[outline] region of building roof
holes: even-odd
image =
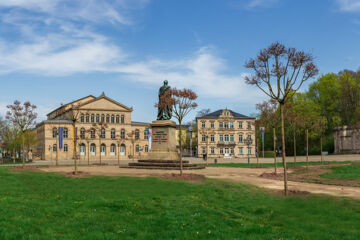
[[[150,125],[150,123],[142,122],[132,121],[131,124],[136,125]]]
[[[219,109],[221,110],[218,110],[214,112],[208,114],[201,117],[197,117],[197,119],[208,118],[219,118],[222,113],[224,109]],[[235,119],[253,119],[255,118],[251,117],[235,112],[231,110],[228,110]]]

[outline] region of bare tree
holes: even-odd
[[[8,105],[7,107],[9,110],[6,115],[6,118],[19,128],[21,134],[22,142],[22,167],[24,168],[25,164],[25,160],[24,155],[25,151],[25,131],[29,130],[35,126],[35,121],[37,117],[37,113],[35,112],[36,106],[31,104],[30,102],[25,102],[22,106],[21,102],[16,100],[12,105]]]
[[[208,108],[206,109],[201,109],[201,110],[197,112],[196,116],[198,117],[202,117],[210,113],[211,110]]]
[[[287,179],[286,156],[284,120],[284,105],[286,104],[293,94],[297,92],[305,81],[317,75],[318,71],[317,67],[313,62],[313,57],[310,53],[306,53],[302,51],[298,51],[294,48],[287,48],[282,44],[275,42],[265,49],[261,50],[255,59],[249,59],[245,65],[246,68],[253,70],[254,74],[246,77],[245,80],[247,84],[255,85],[263,92],[272,99],[276,100],[280,104],[281,124],[282,157],[284,172],[284,194],[287,195],[288,193]]]
[[[106,130],[106,128],[109,126],[103,121],[98,122],[100,123],[94,123],[93,122],[92,127],[95,131],[97,135],[99,140],[100,160],[100,165],[102,165],[101,147],[102,142],[101,141],[102,138],[105,138]]]

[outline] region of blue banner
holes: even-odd
[[[263,145],[264,143],[264,132],[261,132],[262,140]]]
[[[58,130],[59,144],[59,149],[62,149],[63,147],[63,127],[59,127]]]

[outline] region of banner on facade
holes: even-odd
[[[148,144],[150,150],[151,148],[151,129],[147,128],[148,138]]]
[[[63,147],[63,127],[59,127],[58,130],[59,145],[59,149],[62,149]]]

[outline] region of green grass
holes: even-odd
[[[211,166],[224,167],[239,167],[243,168],[259,166],[268,167],[273,167],[276,165],[273,163],[259,163],[258,165],[255,163],[246,164],[248,163],[217,163],[219,164],[211,163],[207,164]],[[341,164],[352,163],[352,161],[335,161],[327,162],[329,161],[324,161],[323,164],[330,164],[328,163],[335,164]],[[322,164],[322,162],[318,161],[312,161],[308,164],[311,165]],[[306,165],[306,162],[298,162],[297,161],[296,166],[302,166]],[[281,159],[278,159],[277,167],[282,167],[282,164]],[[287,162],[287,166],[294,166],[294,163],[292,162]]]
[[[360,201],[322,196],[292,197],[287,198],[277,195],[270,194],[263,190],[249,186],[212,180],[201,184],[193,184],[177,181],[168,181],[154,178],[98,177],[74,179],[48,173],[32,172],[13,173],[5,169],[0,169],[0,239],[126,239],[272,239],[328,239],[360,239]]]
[[[339,166],[331,167],[332,172],[320,175],[320,177],[328,178],[333,179],[346,179],[359,180],[360,178],[360,165],[348,165],[344,166]]]

